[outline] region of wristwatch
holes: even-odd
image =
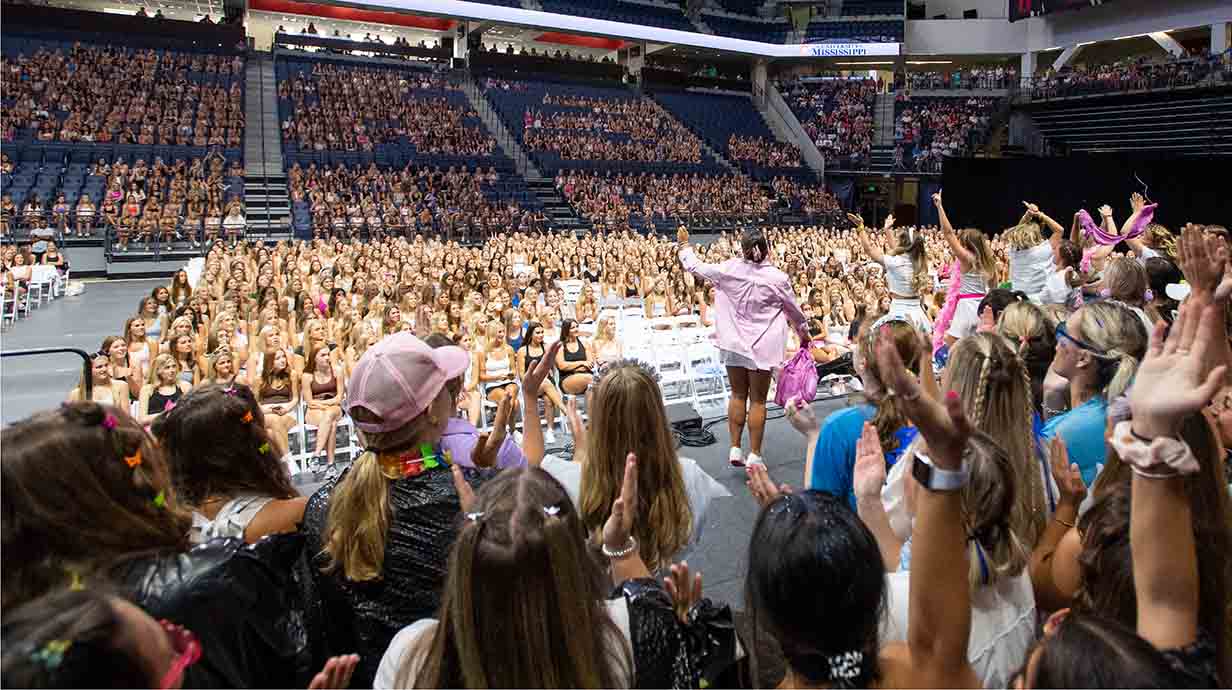
[[[969,469],[965,463],[961,470],[946,470],[938,468],[933,465],[930,457],[922,453],[916,452],[912,470],[913,477],[926,489],[937,492],[945,492],[959,490],[965,486],[969,478]]]

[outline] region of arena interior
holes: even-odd
[[[1232,158],[1232,4],[1221,0],[259,0],[5,0],[0,7],[0,398],[4,582],[3,684],[18,687],[391,687],[474,686],[907,687],[1228,687],[1232,682],[1232,354],[1229,169]]]

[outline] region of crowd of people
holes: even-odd
[[[1203,51],[1179,56],[1170,55],[1160,58],[1149,58],[1145,56],[1123,58],[1110,63],[1094,65],[1078,64],[1058,71],[1051,68],[1032,79],[1031,90],[1032,98],[1042,99],[1121,91],[1170,88],[1193,85],[1209,78],[1225,82],[1232,80],[1232,51],[1216,54]]]
[[[827,160],[836,159],[839,169],[862,169],[868,166],[874,131],[873,107],[881,84],[877,80],[834,78],[821,81],[784,83],[779,85],[784,97],[799,119],[803,128]]]
[[[341,150],[352,151],[373,151],[377,145],[402,141],[413,144],[418,152],[430,155],[491,156],[496,149],[496,141],[484,132],[473,110],[451,101],[449,94],[460,93],[459,87],[435,72],[313,62],[310,72],[299,72],[278,83],[278,98],[290,102],[291,110],[281,125],[284,141],[309,151]]]
[[[581,53],[574,55],[569,49],[550,51],[546,48],[541,52],[533,45],[528,49],[525,44],[516,50],[512,43],[506,43],[505,49],[501,49],[497,43],[493,42],[493,44],[481,43],[477,51],[487,53],[549,58],[560,60],[570,60],[608,64],[613,61],[606,54],[597,60],[593,53]]]
[[[524,115],[523,144],[531,151],[553,151],[565,160],[612,160],[658,162],[701,163],[701,141],[685,127],[645,99],[603,99],[578,96],[554,96],[549,93],[544,95],[543,104],[549,110],[527,109]],[[577,110],[562,110],[557,108],[569,108]]]
[[[669,220],[686,224],[707,226],[766,220],[771,200],[756,182],[743,175],[675,175],[599,173],[561,170],[556,176],[556,188],[581,216],[598,228],[621,229],[637,218],[650,223],[662,223]]]
[[[909,95],[901,94],[896,99],[901,108],[895,120],[895,169],[900,170],[912,170],[920,172],[940,172],[943,158],[968,155],[986,134],[992,114],[998,103],[998,98],[940,98],[912,99]]]
[[[111,163],[102,158],[89,168],[89,177],[104,180],[101,198],[93,199],[85,192],[71,205],[63,193],[43,200],[36,192],[26,198],[19,208],[8,192],[0,196],[0,238],[9,236],[20,227],[31,237],[44,235],[90,237],[101,227],[107,236],[114,237],[118,251],[126,251],[134,239],[148,248],[153,239],[163,242],[186,240],[197,246],[224,237],[233,242],[245,233],[246,223],[242,191],[228,187],[227,180],[242,180],[244,172],[237,160],[228,168],[222,154],[212,152],[204,158],[178,159],[168,162],[156,157],[151,165],[139,158],[130,166],[122,157]]]
[[[21,687],[437,687],[447,685],[518,687],[1227,687],[1232,674],[1229,482],[1232,256],[1226,227],[1188,225],[1178,234],[1158,223],[1159,207],[1134,194],[1123,224],[1111,206],[1075,213],[1068,228],[1030,202],[1003,233],[954,228],[941,193],[933,195],[940,227],[899,226],[891,216],[874,231],[855,213],[841,226],[750,229],[698,246],[682,226],[675,235],[510,233],[469,249],[423,236],[359,243],[321,241],[211,247],[196,283],[183,271],[155,290],[97,351],[91,374],[63,405],[3,429],[3,681]],[[748,538],[743,602],[711,601],[682,558],[699,544],[712,502],[726,490],[674,447],[655,371],[630,359],[610,313],[636,305],[650,318],[681,314],[713,326],[732,389],[728,407],[732,465],[742,467],[759,511]],[[818,364],[849,358],[863,396],[820,421],[802,400],[786,400],[787,420],[807,440],[801,489],[770,476],[763,459],[783,450],[762,446],[770,371],[804,348]],[[287,434],[301,406],[327,463],[344,417],[360,436],[361,455],[308,498],[296,494]],[[544,451],[555,429],[567,425],[577,445],[573,461]],[[565,298],[562,281],[581,281],[576,297]]]
[[[729,139],[727,145],[728,156],[734,161],[749,161],[763,167],[782,167],[799,168],[801,164],[799,152],[797,148],[791,144],[779,142],[761,137],[745,137],[732,134]]]
[[[977,67],[957,69],[945,72],[935,71],[918,72],[914,71],[907,73],[906,84],[913,90],[968,89],[1004,89],[1017,88],[1019,84],[1018,69],[1012,66],[1007,67],[999,65],[995,67]]]
[[[288,171],[288,186],[292,203],[308,203],[315,238],[381,238],[386,235],[398,237],[422,233],[469,240],[489,237],[511,228],[527,231],[544,229],[545,215],[525,209],[512,200],[502,202],[492,190],[501,179],[494,168],[472,170],[408,165],[400,169],[382,169],[374,164],[349,166],[319,167],[314,163],[302,168],[297,162]]]
[[[780,176],[773,179],[770,184],[779,202],[786,205],[788,209],[801,213],[810,219],[810,222],[836,227],[841,221],[841,208],[837,198],[823,186],[805,184],[795,179]]]
[[[243,86],[244,58],[214,54],[131,49],[115,46],[98,46],[76,43],[69,50],[41,49],[30,55],[0,56],[0,71],[6,76],[5,107],[0,117],[0,132],[6,142],[29,135],[42,142],[239,147],[244,131]]]

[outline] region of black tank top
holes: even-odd
[[[146,414],[157,414],[166,411],[168,404],[177,404],[182,395],[182,390],[177,386],[174,392],[169,395],[165,395],[159,392],[156,387],[149,397]]]
[[[530,345],[528,344],[524,347],[525,353],[525,365],[524,374],[532,370],[543,357],[545,353],[543,351],[537,356],[532,356],[530,352]]]
[[[577,347],[577,351],[573,353],[570,352],[568,344],[563,346],[564,360],[568,362],[584,362],[587,358],[586,350],[580,338],[576,343]]]

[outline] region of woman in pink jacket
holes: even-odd
[[[769,256],[768,240],[760,229],[747,229],[741,239],[743,259],[731,259],[720,264],[702,263],[688,245],[689,234],[683,226],[678,230],[679,257],[685,269],[715,284],[715,327],[721,362],[726,368],[732,391],[728,406],[728,423],[732,446],[729,455],[729,463],[735,467],[745,467],[742,445],[743,430],[747,419],[750,441],[748,464],[763,464],[761,452],[766,416],[766,401],[773,369],[781,366],[784,361],[787,335],[786,325],[789,320],[800,334],[802,342],[807,342],[806,319],[793,298],[789,278],[782,272],[765,261]]]

